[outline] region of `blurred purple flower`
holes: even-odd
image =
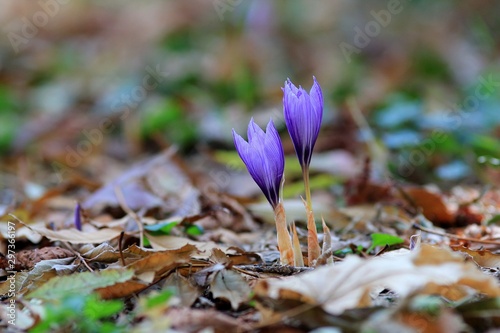
[[[279,193],[284,171],[284,153],[280,137],[271,119],[268,124],[265,133],[259,126],[255,124],[252,117],[249,124],[247,133],[248,137],[248,142],[245,140],[233,130],[233,136],[235,145],[239,155],[245,164],[250,174],[262,191],[273,208],[276,208],[280,200]]]
[[[82,231],[81,211],[81,207],[79,203],[77,202],[74,213],[74,223],[75,227],[77,230]]]
[[[310,163],[313,149],[317,139],[322,121],[323,109],[323,98],[321,88],[315,77],[313,77],[314,83],[309,93],[309,95],[300,85],[298,89],[288,78],[285,82],[285,87],[281,89],[284,91],[283,101],[284,111],[284,116],[288,131],[292,140],[296,153],[302,168],[308,167]]]

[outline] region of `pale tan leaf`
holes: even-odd
[[[108,241],[119,236],[122,230],[109,228],[105,229],[101,229],[91,232],[83,232],[76,229],[66,229],[54,231],[42,226],[31,226],[30,229],[36,233],[46,237],[51,240],[65,241],[73,244],[96,243],[100,243]]]
[[[155,236],[149,233],[146,233],[152,247],[157,250],[167,250],[178,249],[188,244],[195,246],[198,250],[200,252],[196,254],[196,257],[201,258],[209,258],[210,255],[213,249],[217,248],[223,250],[221,251],[226,251],[228,247],[227,246],[219,245],[213,242],[200,242],[191,240],[187,238],[167,235],[159,236]]]
[[[140,274],[136,275],[136,278],[142,282],[149,284],[153,282],[156,274],[155,271],[147,271]]]
[[[420,250],[396,256],[365,259],[353,256],[347,257],[342,263],[331,266],[324,266],[300,275],[281,279],[259,281],[255,288],[256,295],[262,299],[269,298],[283,302],[290,301],[298,301],[322,306],[324,310],[332,314],[339,314],[348,309],[371,306],[370,292],[378,288],[387,288],[395,292],[402,298],[415,292],[426,293],[437,293],[456,301],[462,299],[472,290],[493,297],[500,296],[500,287],[498,281],[491,277],[484,274],[471,262],[464,262],[462,257],[446,249],[439,248],[423,244]]]
[[[39,262],[28,272],[21,272],[26,274],[24,275],[17,273],[16,276],[16,286],[19,286],[18,295],[20,295],[38,288],[51,279],[57,276],[69,274],[75,271],[78,267],[78,265],[70,263],[75,259],[71,258],[61,258],[59,259],[43,260]]]
[[[460,247],[453,247],[453,250],[466,253],[471,256],[474,261],[479,265],[485,267],[489,267],[493,268],[500,267],[500,254],[494,254],[490,251],[486,250],[472,250],[462,246]]]
[[[251,290],[247,282],[243,278],[240,274],[233,271],[224,269],[224,270],[219,271],[210,285],[214,298],[223,298],[228,300],[231,304],[233,311],[237,309],[241,303],[248,301]]]
[[[201,294],[201,291],[190,283],[188,279],[185,278],[176,272],[172,274],[167,278],[163,287],[166,288],[172,288],[178,298],[179,305],[187,307],[190,307]]]

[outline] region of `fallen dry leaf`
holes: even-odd
[[[489,267],[493,268],[500,267],[500,254],[495,254],[490,251],[486,250],[472,250],[468,248],[461,246],[455,246],[451,248],[455,251],[466,253],[471,256],[474,261],[479,265],[483,267]]]
[[[179,249],[162,251],[143,251],[147,256],[128,265],[124,268],[134,270],[136,278],[140,276],[149,280],[147,283],[139,280],[129,280],[104,287],[96,290],[105,299],[124,297],[140,291],[146,288],[152,283],[156,282],[162,275],[170,271],[183,264],[188,263],[193,253],[197,251],[196,247],[188,244]]]
[[[405,192],[410,196],[416,206],[421,208],[424,215],[427,219],[433,222],[445,225],[449,225],[453,224],[455,218],[454,213],[446,204],[442,195],[430,191],[424,188],[414,187],[409,188],[405,188]]]
[[[105,242],[117,237],[121,234],[122,230],[109,228],[96,230],[97,231],[86,232],[80,231],[76,229],[66,229],[54,231],[42,226],[31,226],[30,229],[34,232],[46,237],[51,240],[65,241],[74,244],[99,243]]]
[[[287,304],[306,303],[319,306],[329,313],[334,314],[341,314],[344,310],[373,305],[370,293],[377,288],[388,288],[403,298],[417,291],[424,293],[435,293],[455,301],[459,300],[466,296],[471,289],[493,297],[500,296],[500,283],[493,278],[485,275],[471,262],[464,262],[462,257],[448,250],[422,244],[421,248],[417,251],[396,256],[365,259],[353,256],[347,257],[342,263],[318,268],[314,271],[291,277],[279,279],[259,281],[255,288],[256,297],[261,300],[271,299],[283,306]]]
[[[47,300],[54,299],[58,299],[68,294],[78,293],[79,294],[85,293],[89,294],[96,289],[104,287],[129,280],[134,276],[134,271],[130,269],[112,269],[108,270],[103,270],[99,272],[89,272],[77,273],[70,275],[54,277],[46,283],[24,297],[29,298],[27,299],[34,298]]]
[[[237,309],[241,303],[248,301],[251,291],[250,287],[241,274],[228,269],[224,269],[218,272],[210,285],[210,289],[213,294],[214,298],[223,298],[229,301],[233,310]]]
[[[200,258],[208,258],[210,254],[213,249],[219,249],[223,251],[226,251],[228,247],[223,245],[218,245],[213,242],[200,242],[189,239],[189,238],[173,236],[168,235],[156,236],[149,233],[146,233],[149,241],[154,249],[159,250],[169,250],[178,249],[189,244],[190,245],[196,246],[199,252],[196,256]]]

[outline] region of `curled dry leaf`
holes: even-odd
[[[479,265],[483,267],[492,267],[490,268],[500,267],[500,254],[495,254],[490,251],[486,250],[472,250],[468,248],[461,246],[456,246],[451,248],[456,251],[465,253],[471,256],[474,261]]]
[[[152,247],[157,250],[167,250],[178,249],[184,246],[189,245],[196,246],[198,253],[195,257],[202,258],[208,258],[212,250],[217,248],[223,251],[226,251],[228,247],[223,245],[219,245],[214,242],[201,242],[192,240],[188,238],[182,237],[172,236],[168,235],[156,236],[150,233],[146,233],[147,237],[150,242]]]
[[[174,290],[175,294],[178,299],[178,305],[186,307],[190,307],[200,295],[201,291],[196,287],[186,278],[182,276],[177,272],[175,272],[168,277],[165,281],[163,288],[169,288]]]
[[[422,245],[419,250],[403,255],[388,258],[382,257],[363,259],[353,256],[348,257],[342,263],[332,266],[325,266],[300,275],[281,279],[259,281],[255,288],[256,298],[266,304],[265,300],[275,300],[283,309],[297,304],[297,302],[320,306],[327,312],[333,314],[341,314],[344,310],[374,305],[369,293],[377,288],[387,288],[395,292],[403,299],[412,293],[419,292],[424,294],[433,293],[441,295],[451,300],[457,301],[468,295],[472,290],[483,293],[488,296],[496,297],[500,296],[500,286],[494,278],[484,275],[472,262],[464,262],[463,257],[445,249],[436,248],[429,245]]]
[[[17,272],[15,276],[15,296],[20,297],[25,293],[38,288],[52,278],[56,276],[69,274],[77,269],[78,265],[72,264],[71,263],[74,259],[72,256],[67,258],[44,260],[37,262],[30,271],[25,271]],[[0,284],[0,295],[7,295],[11,290],[10,282],[7,280]]]
[[[188,244],[179,249],[155,252],[153,251],[143,251],[147,256],[126,266],[125,269],[130,269],[134,271],[136,277],[146,278],[151,282],[130,279],[125,281],[97,289],[101,297],[107,299],[111,298],[124,297],[140,291],[146,288],[152,283],[157,282],[161,276],[183,264],[188,263],[193,253],[197,251],[196,247]]]
[[[41,226],[31,226],[30,229],[34,232],[46,237],[51,240],[56,241],[65,241],[74,244],[96,243],[100,243],[108,241],[119,236],[122,230],[109,228],[103,229],[99,229],[95,231],[89,232],[83,232],[76,229],[67,229],[55,231]]]
[[[449,225],[453,224],[455,218],[453,209],[447,205],[444,198],[441,194],[432,192],[424,188],[413,187],[405,189],[406,194],[409,196],[416,206],[421,208],[424,216],[430,221],[444,225]]]
[[[237,309],[241,303],[248,301],[250,296],[251,290],[248,284],[245,280],[240,273],[227,269],[224,269],[218,272],[210,285],[210,289],[213,294],[214,298],[223,298],[229,301],[233,310]]]

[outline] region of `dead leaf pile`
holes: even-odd
[[[493,298],[500,297],[500,284],[498,280],[484,274],[471,262],[466,262],[462,256],[454,254],[450,251],[428,245],[423,245],[418,251],[399,254],[390,253],[386,256],[367,259],[351,256],[347,257],[343,262],[329,266],[321,267],[311,272],[307,272],[300,275],[286,278],[259,281],[255,288],[256,297],[264,308],[271,310],[266,320],[273,321],[277,314],[283,318],[295,319],[310,327],[315,325],[308,320],[312,310],[318,308],[324,311],[325,316],[339,316],[348,311],[372,307],[376,305],[378,295],[384,290],[389,290],[395,293],[398,302],[403,303],[414,295],[438,295],[450,302],[459,302],[477,295]]]

